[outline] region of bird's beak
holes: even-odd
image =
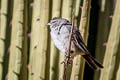
[[[51,25],[50,21],[47,25],[46,23],[46,26],[50,26]]]

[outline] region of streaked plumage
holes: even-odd
[[[49,25],[51,30],[50,34],[51,34],[52,39],[55,45],[60,51],[61,52],[64,54],[68,53],[67,52],[67,50],[69,42],[69,37],[71,30],[72,25],[67,19],[59,18],[56,17],[52,19],[47,25]],[[81,57],[84,57],[88,64],[94,69],[100,69],[104,67],[94,59],[89,52],[85,44],[84,43],[84,42],[80,33],[79,29],[75,28],[77,29],[73,29],[73,35],[71,45],[71,56],[73,57],[79,54],[77,54],[77,53],[81,51],[83,52],[82,54],[78,53],[81,55],[83,56]]]

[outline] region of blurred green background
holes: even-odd
[[[72,64],[68,66],[67,76],[67,80],[120,80],[120,24],[120,0],[0,0],[0,80],[63,80],[64,67],[61,63],[64,59],[64,55],[59,52],[56,48],[51,40],[50,35],[50,31],[48,27],[46,27],[46,24],[54,17],[60,17],[68,19],[71,23],[73,14],[74,11],[75,21],[75,27],[78,27],[87,45],[88,49],[91,53],[99,62],[103,64],[104,67],[105,68],[99,71],[96,71],[92,69],[86,64],[85,65],[85,60],[79,56],[75,57]]]

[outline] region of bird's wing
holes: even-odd
[[[74,29],[73,32],[73,41],[77,48],[79,49],[86,54],[89,54],[89,52],[84,42],[79,30],[78,29]]]

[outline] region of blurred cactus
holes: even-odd
[[[90,12],[91,2],[91,0],[87,1],[89,0],[84,0],[83,3],[82,11],[81,14],[80,29],[81,33],[86,44],[87,44],[88,33],[89,27]],[[74,58],[72,72],[71,76],[71,80],[83,80],[84,71],[85,61],[81,56],[77,56]]]
[[[59,72],[58,70],[59,66],[58,68],[59,64],[59,54],[60,56],[58,49],[57,50],[55,46],[52,41],[51,39],[50,53],[50,79],[48,80],[58,80],[58,76],[59,76],[58,72]],[[52,11],[52,18],[55,17],[60,17],[61,15],[61,9],[62,5],[60,4],[62,4],[62,0],[53,0]]]
[[[13,15],[12,28],[12,35],[10,49],[10,60],[9,64],[8,79],[11,80],[20,80],[18,79],[24,80],[22,79],[27,80],[27,66],[26,68],[27,60],[27,53],[26,48],[27,50],[26,45],[27,45],[26,42],[27,39],[26,38],[27,35],[26,34],[27,31],[26,26],[27,28],[26,21],[27,23],[25,15],[26,14],[25,11],[25,6],[24,6],[26,2],[23,1],[25,0],[15,0],[14,3]],[[21,74],[25,73],[24,74],[24,75]]]
[[[113,20],[111,28],[109,37],[107,46],[104,59],[104,68],[101,73],[100,80],[116,80],[116,76],[120,74],[117,74],[118,70],[119,71],[120,55],[120,14],[119,16],[120,12],[120,4],[119,6],[120,0],[117,0],[117,2],[113,18]],[[117,78],[118,80],[118,77]]]
[[[62,12],[61,16],[62,18],[66,18],[67,19],[71,22],[72,18],[73,6],[73,0],[63,0],[62,3]],[[64,55],[60,52],[59,66],[59,71],[60,69],[59,74],[59,79],[63,79],[64,71],[64,64],[61,64],[62,61],[64,61]],[[71,66],[70,64],[68,68],[70,69],[67,69],[67,80],[69,80],[71,73]]]
[[[59,52],[56,48],[51,40],[49,33],[49,29],[50,28],[45,25],[54,17],[60,17],[68,19],[71,23],[73,13],[74,11],[75,21],[75,26],[80,26],[79,28],[85,42],[87,45],[87,41],[89,32],[90,12],[91,4],[91,0],[0,0],[0,80],[62,80],[64,72],[64,67],[61,63],[64,59],[64,55]],[[97,27],[96,43],[95,55],[97,59],[101,62],[104,62],[104,67],[106,67],[102,70],[100,78],[99,78],[100,73],[96,71],[94,76],[94,80],[119,80],[120,78],[119,73],[120,75],[120,69],[119,65],[120,57],[119,52],[120,54],[119,46],[120,48],[120,40],[119,36],[120,36],[119,30],[120,24],[120,15],[119,17],[120,11],[120,0],[101,0],[103,1],[99,1],[100,9],[100,10],[97,14],[99,18],[98,20],[98,24],[94,23]],[[73,63],[67,67],[67,80],[84,80],[84,72],[85,60],[80,56],[78,56],[73,59]],[[115,5],[116,5],[115,10],[115,12],[113,18],[112,17]],[[112,22],[111,30],[110,28],[111,22]],[[106,51],[105,52],[106,45],[107,47]],[[93,74],[94,73],[88,72],[89,73]],[[109,29],[110,31],[110,36],[109,33]],[[104,61],[103,61],[103,58],[105,58]],[[108,38],[108,42],[107,41]]]
[[[106,0],[106,3],[105,0],[101,0],[99,3],[100,6],[101,4],[101,9],[99,11],[99,16],[98,20],[99,18],[97,33],[96,47],[95,54],[96,59],[102,63],[103,63],[104,53],[105,53],[106,45],[108,38],[110,29],[111,23],[112,20],[109,16],[113,14],[114,8],[114,1],[112,0]],[[98,80],[99,78],[100,73],[95,71],[94,80]],[[104,36],[100,34],[103,33],[104,35]]]
[[[38,44],[39,39],[40,35],[39,37],[40,31],[40,11],[41,13],[40,8],[40,4],[41,0],[34,0],[34,2],[30,3],[30,5],[33,9],[33,10],[32,14],[33,12],[32,17],[32,22],[31,33],[29,33],[30,35],[30,53],[29,68],[29,80],[33,80],[34,78],[35,68],[36,70],[35,66],[36,68],[36,63],[37,57],[36,59],[37,54]]]
[[[5,57],[6,53],[5,54],[6,50],[5,52],[6,48],[5,50],[6,45],[5,40],[6,42],[6,34],[7,36],[6,32],[7,26],[8,28],[7,24],[8,16],[7,18],[8,12],[8,0],[2,0],[1,2],[0,0],[1,5],[0,12],[0,80],[4,79],[3,78],[3,75],[5,75],[3,71],[3,67],[5,66],[3,66],[5,63],[4,59],[5,61]]]
[[[37,61],[35,63],[35,67],[34,80],[40,80],[38,79],[43,80],[45,79],[46,80],[49,78],[49,66],[50,60],[49,60],[50,58],[49,51],[48,47],[49,49],[49,40],[48,29],[46,25],[48,23],[50,16],[49,18],[50,14],[49,12],[50,8],[50,4],[49,6],[50,0],[41,0],[40,5],[40,26],[39,24],[40,28],[37,29],[40,30],[40,33],[38,34],[39,36],[37,48],[37,52],[35,53],[36,55],[35,57]]]

